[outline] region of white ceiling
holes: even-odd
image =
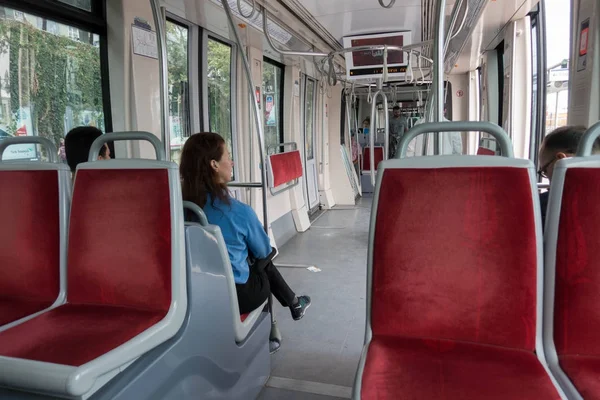
[[[356,34],[375,33],[399,31],[413,31],[413,41],[421,41],[421,0],[397,0],[391,9],[386,9],[380,6],[378,0],[298,0],[317,20],[325,28],[336,38],[341,42],[342,37]],[[450,12],[455,0],[447,0],[447,15]],[[391,0],[382,0],[387,4]]]

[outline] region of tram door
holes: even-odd
[[[303,105],[304,137],[305,176],[305,196],[307,201],[309,213],[315,211],[319,204],[318,183],[318,179],[316,162],[315,135],[316,99],[317,89],[316,81],[308,76],[304,75]]]

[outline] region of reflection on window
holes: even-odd
[[[168,20],[166,25],[168,72],[169,100],[169,121],[170,143],[171,160],[178,163],[180,158],[182,148],[185,141],[190,134],[189,125],[188,56],[188,28]]]
[[[0,117],[0,138],[8,136],[40,136],[50,139],[60,148],[62,144],[61,140],[71,128],[82,125],[95,126],[104,131],[99,42],[99,37],[92,33],[29,14],[16,11],[0,6],[0,94],[0,108],[4,111]],[[35,146],[21,145],[10,147],[5,153],[3,158],[16,158],[34,159],[42,156],[36,151]],[[77,30],[77,40],[70,39]],[[59,151],[60,156],[64,157],[64,152]]]
[[[308,161],[314,158],[314,116],[315,112],[314,108],[315,92],[315,81],[311,79],[307,78],[306,82],[305,95],[305,108],[304,112],[305,124],[305,135],[306,157]]]
[[[207,60],[208,66],[207,73],[209,112],[209,130],[219,134],[226,140],[230,153],[233,157],[232,131],[231,98],[231,66],[232,48],[228,45],[213,39],[208,39],[208,45]]]
[[[263,93],[264,115],[265,147],[273,152],[279,152],[277,145],[283,142],[282,117],[282,112],[283,72],[282,68],[269,62],[265,62],[263,70]]]
[[[79,8],[86,11],[91,11],[92,9],[92,0],[57,0],[59,1],[66,4]]]

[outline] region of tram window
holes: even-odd
[[[314,142],[315,106],[314,108],[315,100],[315,81],[309,78],[306,79],[304,113],[305,125],[305,151],[307,160],[312,160],[314,157]]]
[[[189,57],[188,53],[189,45],[188,39],[189,35],[189,28],[168,19],[166,25],[167,52],[168,68],[169,123],[171,160],[178,163],[185,140],[190,136],[189,99],[189,74],[188,69],[189,61]]]
[[[92,0],[58,0],[58,1],[86,11],[92,11]]]
[[[264,115],[265,145],[267,149],[274,148],[276,152],[283,151],[277,145],[284,142],[283,125],[283,93],[284,71],[283,66],[265,58],[263,69],[263,93]]]
[[[227,44],[209,37],[208,42],[207,61],[208,65],[207,74],[208,93],[209,127],[210,131],[220,134],[226,141],[230,154],[234,156],[232,139],[231,88],[231,81],[232,47]]]
[[[548,80],[546,88],[546,115],[545,126],[546,134],[559,127],[567,125],[569,94],[568,89],[569,71],[571,3],[569,0],[545,0],[544,5],[547,30],[545,28],[546,40],[546,60],[548,71]]]
[[[97,34],[34,15],[0,6],[0,95],[1,108],[8,110],[0,116],[0,127],[2,136],[21,136],[34,135],[51,139],[58,148],[67,132],[77,126],[95,126],[105,132],[105,125],[102,90],[100,40]],[[24,145],[13,153],[6,152],[4,157],[34,159],[40,157],[34,146]]]

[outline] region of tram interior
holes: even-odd
[[[469,399],[600,399],[600,314],[597,309],[600,264],[593,256],[599,236],[600,161],[593,146],[600,133],[600,2],[591,0],[0,0],[0,400],[212,400]],[[210,223],[201,207],[182,198],[179,164],[186,141],[200,131],[221,134],[233,163],[229,195],[253,208],[276,252],[272,262],[295,292],[309,294],[313,303],[301,321],[271,298],[250,313],[240,313],[229,245],[221,227]],[[65,157],[65,135],[77,126],[97,127],[101,132],[73,173]],[[580,142],[541,165],[540,145],[554,128],[584,126]],[[542,210],[539,193],[548,191],[548,208]],[[98,156],[106,144],[111,156],[102,161]]]

